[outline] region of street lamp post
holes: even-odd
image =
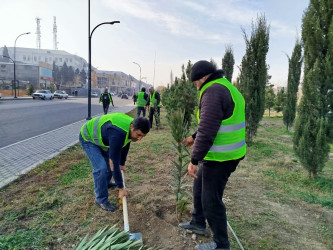
[[[147,77],[141,77],[142,80],[145,79],[147,84],[148,80]]]
[[[134,62],[133,63],[139,66],[140,70],[140,79],[138,92],[139,91],[141,90],[141,67],[138,63]]]
[[[89,48],[88,61],[89,59],[88,66],[88,117],[85,119],[90,120],[91,118],[91,38],[93,34],[94,31],[100,26],[105,24],[109,24],[112,25],[116,23],[120,23],[120,21],[105,22],[101,23],[94,27],[94,28],[90,34],[90,0],[88,2],[88,30]]]
[[[16,42],[17,40],[20,36],[30,34],[30,32],[25,32],[27,33],[23,33],[17,36],[17,37],[14,44],[14,63],[13,61],[14,65],[14,91],[15,95],[14,98],[17,98],[16,93]]]

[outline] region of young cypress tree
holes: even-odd
[[[329,130],[332,125],[329,120],[329,116],[331,109],[332,97],[331,92],[333,88],[333,53],[333,1],[329,0],[311,0],[309,5],[303,17],[302,32],[302,36],[304,47],[304,72],[303,95],[300,103],[297,117],[296,117],[294,138],[294,149],[302,164],[308,171],[310,178],[316,178],[318,174],[323,168],[328,159],[329,149]]]
[[[190,72],[192,67],[191,61],[188,61],[187,68],[182,64],[182,75],[180,79],[176,78],[174,83],[171,87],[166,89],[162,96],[162,103],[166,109],[168,117],[170,117],[171,113],[175,112],[176,110],[181,109],[185,111],[184,118],[189,128],[190,127],[194,111],[197,104],[197,92],[195,87],[193,83],[189,79]]]
[[[300,81],[302,61],[302,48],[301,41],[297,38],[292,54],[291,58],[288,57],[289,65],[288,79],[287,88],[287,93],[286,104],[283,111],[283,120],[286,127],[287,132],[293,124],[295,119],[296,114],[297,94]]]
[[[272,107],[274,107],[276,98],[276,96],[272,87],[268,87],[267,89],[266,87],[265,94],[265,106],[267,110],[268,108],[269,116],[270,118],[270,112]]]
[[[226,51],[224,56],[222,60],[222,70],[224,71],[224,75],[226,79],[228,79],[229,82],[232,82],[233,69],[235,62],[233,53],[233,49],[232,49],[231,45],[227,45],[226,47]]]
[[[244,97],[246,105],[245,111],[246,123],[246,138],[249,145],[250,145],[257,131],[259,123],[263,116],[265,109],[265,88],[269,78],[268,73],[268,66],[266,63],[266,57],[269,47],[269,27],[266,23],[266,20],[264,16],[258,16],[256,25],[252,24],[252,33],[249,40],[244,30],[243,31],[244,37],[246,44],[246,53],[243,57],[240,70],[239,85],[239,89]]]

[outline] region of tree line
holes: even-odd
[[[286,91],[284,88],[275,94],[270,83],[269,64],[265,61],[269,48],[269,34],[270,28],[264,15],[258,16],[256,22],[252,22],[252,30],[250,35],[242,28],[242,32],[246,46],[246,51],[239,67],[240,73],[233,82],[243,95],[246,103],[246,139],[248,146],[251,146],[266,108],[270,112],[271,108],[279,112],[283,111],[283,121],[288,132],[292,126],[294,131],[292,134],[294,150],[302,165],[308,172],[310,178],[315,178],[322,170],[329,159],[330,145],[333,141],[333,0],[311,0],[308,7],[305,11],[302,20],[302,34],[301,39],[297,38],[291,57],[287,55],[288,63],[288,77]],[[166,109],[169,116],[179,109],[183,109],[185,123],[189,129],[197,103],[197,93],[195,88],[188,78],[192,65],[190,60],[186,67],[182,64],[182,75],[180,79],[176,77],[172,85],[168,86],[162,96],[162,102]],[[231,82],[235,63],[232,46],[227,44],[221,65],[226,78]],[[303,86],[300,100],[297,99],[299,85]],[[302,66],[303,68],[303,78],[301,82]],[[217,64],[211,59],[212,64]]]
[[[63,66],[60,67],[55,64],[55,62],[53,62],[53,68],[52,73],[54,81],[54,85],[55,84],[57,89],[70,86],[82,87],[82,86],[85,82],[87,78],[87,74],[84,69],[79,70],[78,68],[74,71],[73,67],[71,66],[67,66],[66,62],[64,62]]]

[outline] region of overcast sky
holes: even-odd
[[[120,24],[108,25],[102,25],[95,30],[92,37],[92,65],[100,70],[120,71],[130,74],[139,80],[140,74],[139,66],[132,62],[137,62],[141,67],[141,77],[155,86],[166,85],[170,82],[170,71],[175,76],[181,76],[181,66],[190,60],[194,63],[199,60],[215,60],[219,68],[227,45],[231,45],[234,51],[235,63],[233,79],[238,76],[238,68],[245,53],[245,44],[242,32],[242,27],[250,37],[252,31],[251,24],[256,21],[258,15],[264,14],[270,27],[269,51],[267,57],[267,62],[270,66],[269,72],[272,76],[271,83],[280,86],[286,86],[288,70],[288,61],[286,54],[290,56],[294,47],[297,36],[301,35],[302,16],[310,1],[308,0],[170,0],[90,0],[90,23],[91,31],[100,23],[111,21],[120,21]],[[25,32],[31,32],[30,35],[21,36],[16,43],[16,47],[36,48],[37,32],[36,16],[41,19],[41,49],[53,49],[53,17],[56,16],[58,49],[83,57],[88,61],[88,0],[1,0],[0,17],[0,46],[13,47],[17,36]]]

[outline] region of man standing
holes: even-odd
[[[133,118],[125,114],[119,113],[113,113],[93,118],[82,126],[79,137],[79,141],[89,160],[93,168],[93,174],[95,193],[95,205],[105,210],[115,212],[115,207],[108,201],[108,187],[116,186],[119,190],[119,198],[121,199],[128,194],[124,188],[121,170],[125,170],[125,162],[130,146],[130,142],[140,141],[150,130],[149,121],[145,118],[140,117],[133,120]],[[110,183],[113,176],[115,184]]]
[[[146,88],[144,87],[142,87],[141,91],[138,92],[137,97],[137,117],[141,117],[140,116],[142,110],[143,117],[145,117],[146,109],[146,107],[145,107],[147,103],[148,95],[145,91],[146,91]]]
[[[210,249],[230,249],[230,244],[228,239],[226,209],[222,199],[224,190],[230,175],[236,168],[238,164],[244,157],[246,152],[245,133],[245,102],[243,97],[239,91],[225,78],[223,78],[223,70],[216,70],[214,65],[207,61],[199,61],[193,65],[190,75],[191,80],[200,92],[199,94],[200,102],[197,116],[198,120],[198,127],[196,133],[182,141],[188,147],[193,145],[193,149],[191,153],[191,161],[188,167],[188,174],[194,178],[193,189],[193,200],[194,208],[191,221],[179,224],[180,227],[191,231],[198,234],[205,234],[207,221],[213,233],[213,242],[197,245],[195,249],[199,250]]]
[[[135,105],[137,101],[137,95],[134,93],[133,97],[132,97],[134,104]]]
[[[153,117],[155,117],[156,127],[158,130],[160,126],[160,94],[156,91],[155,91],[153,87],[150,87],[149,90],[149,102],[147,102],[147,106],[150,107],[149,112],[150,129],[151,127],[152,129],[153,121]]]
[[[110,93],[108,93],[108,89],[106,88],[105,88],[103,93],[100,96],[100,100],[98,101],[103,103],[103,108],[104,114],[107,114],[108,113],[108,109],[111,102],[113,107],[114,107],[113,101]]]

